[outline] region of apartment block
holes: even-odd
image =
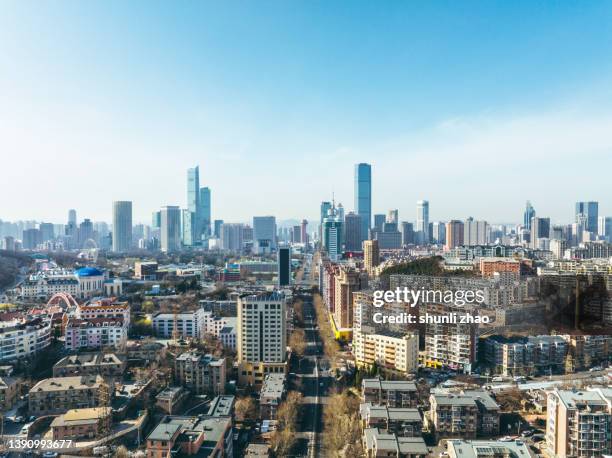
[[[394,434],[382,432],[375,428],[369,428],[364,430],[363,435],[363,446],[366,458],[380,458],[384,457],[405,458],[426,458],[428,456],[428,448],[422,437],[399,437]]]
[[[370,428],[376,428],[380,431],[394,434],[399,437],[421,437],[422,432],[423,422],[420,412],[417,408],[396,408],[370,404],[372,403],[362,403],[360,406],[360,416],[363,429]]]
[[[203,355],[196,352],[187,352],[178,356],[175,361],[175,380],[177,384],[186,388],[197,394],[214,394],[216,395],[225,393],[226,375],[226,362],[224,358],[217,359],[211,355]]]
[[[103,377],[99,376],[89,376],[55,377],[42,380],[33,386],[29,392],[29,414],[39,416],[46,415],[61,414],[71,409],[76,409],[98,407],[100,389],[104,382]]]
[[[127,363],[124,356],[113,353],[101,353],[83,353],[67,356],[58,361],[53,367],[53,377],[60,377],[90,375],[100,375],[104,377],[115,378],[120,378],[126,370]]]
[[[395,408],[399,407],[402,408],[417,407],[418,403],[418,391],[415,383],[411,381],[391,380],[382,380],[377,377],[372,379],[363,379],[361,389],[362,399],[364,403],[369,403],[373,405],[381,405]]]

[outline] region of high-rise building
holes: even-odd
[[[113,207],[112,248],[114,252],[126,252],[131,248],[132,242],[132,201],[113,201]]]
[[[577,202],[575,207],[576,209],[575,211],[576,223],[583,223],[584,221],[584,226],[583,230],[594,233],[597,233],[598,209],[598,202],[591,201],[587,202]]]
[[[276,250],[276,237],[277,231],[276,224],[276,220],[274,216],[253,216],[253,249],[257,254],[269,253]]]
[[[357,214],[353,212],[349,212],[345,217],[345,251],[361,251],[362,247],[362,241],[361,232],[362,226],[361,221],[361,217]]]
[[[77,224],[77,213],[75,209],[70,209],[68,213],[68,224],[72,224],[75,228]]]
[[[308,243],[308,234],[307,229],[308,221],[304,218],[301,223],[301,243],[305,244],[306,246]]]
[[[220,228],[221,236],[221,247],[225,250],[236,252],[241,252],[244,246],[244,224],[238,223],[222,223]]]
[[[389,223],[393,223],[398,224],[399,222],[398,215],[398,211],[397,209],[393,209],[388,211],[386,222]]]
[[[27,250],[32,250],[36,249],[39,243],[41,243],[41,234],[39,229],[34,228],[30,228],[23,231],[22,242],[23,248]]]
[[[152,212],[152,229],[160,229],[161,225],[161,211],[156,211]]]
[[[373,228],[378,231],[382,231],[383,230],[383,226],[386,221],[386,215],[382,214],[375,214],[374,217],[374,223]]]
[[[40,223],[39,228],[41,236],[41,241],[44,242],[52,240],[55,238],[54,231],[54,225],[51,223]]]
[[[323,220],[327,217],[328,213],[332,206],[332,203],[328,201],[322,201],[320,207],[320,216],[319,237],[319,242],[322,243],[322,238],[323,238],[322,234],[323,226]]]
[[[375,268],[379,265],[380,261],[379,254],[379,249],[378,240],[366,240],[363,242],[364,258],[364,266],[367,272],[371,275],[374,273]]]
[[[322,247],[332,261],[336,261],[341,257],[343,240],[343,222],[338,218],[335,206],[332,206],[329,211],[327,217],[323,220],[322,233]]]
[[[201,235],[207,237],[210,235],[211,227],[211,191],[209,187],[200,188],[200,211]]]
[[[464,224],[464,240],[463,244],[467,246],[486,245],[488,241],[487,242],[488,223],[485,221],[478,221],[471,217],[469,217]]]
[[[419,244],[424,245],[429,243],[429,202],[426,200],[418,200],[417,203],[416,235],[416,242]]]
[[[602,217],[604,216],[598,218],[598,234],[605,240],[612,243],[612,217]]]
[[[610,438],[610,434],[612,423],[612,411],[609,390],[605,388],[589,388],[583,391],[571,390],[560,390],[556,388],[548,393],[547,406],[546,439],[548,449],[554,457],[602,457],[612,453],[612,444]]]
[[[182,215],[182,242],[184,246],[193,246],[196,241],[196,213],[192,212],[188,209],[182,209],[181,213]]]
[[[217,219],[218,220],[214,220],[214,231],[213,233],[216,238],[220,238],[221,236],[221,228],[224,222],[223,220]]]
[[[450,220],[446,225],[446,250],[450,250],[457,247],[462,246],[464,242],[464,222],[457,220]]]
[[[372,190],[372,186],[371,165],[366,163],[360,163],[355,165],[354,190],[354,210],[361,218],[362,227],[361,232],[362,241],[368,237],[369,230],[372,222],[371,217],[372,212],[371,208]]]
[[[412,223],[408,222],[402,222],[401,224],[402,240],[402,245],[406,246],[415,243],[414,236],[414,228]]]
[[[161,240],[161,250],[164,252],[173,252],[180,251],[181,245],[181,212],[179,206],[165,206],[161,208],[161,226],[160,230]]]
[[[78,231],[78,247],[80,248],[84,247],[88,242],[94,238],[94,233],[93,224],[90,219],[84,219],[79,226]]]
[[[291,248],[287,246],[288,247],[279,247],[277,256],[278,258],[278,283],[279,287],[285,287],[291,285]]]
[[[237,307],[237,356],[239,380],[241,385],[261,385],[266,374],[271,373],[282,373],[286,371],[286,300],[283,294],[276,292],[270,294],[245,296],[238,298]]]
[[[440,245],[444,245],[446,242],[446,224],[442,222],[431,222],[432,243]]]
[[[530,246],[534,249],[538,249],[540,245],[539,239],[550,239],[550,218],[533,217],[531,221],[531,233]]]
[[[531,222],[532,218],[536,216],[536,212],[530,201],[526,201],[526,206],[523,217],[523,224],[524,228],[530,230],[531,228]]]

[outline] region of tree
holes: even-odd
[[[298,356],[303,356],[305,352],[307,346],[305,333],[304,329],[300,328],[296,328],[291,334],[289,340],[289,345],[294,353]]]
[[[324,444],[326,448],[327,456],[333,457],[356,456],[362,456],[360,423],[359,410],[360,400],[353,390],[348,389],[343,392],[331,396],[328,403],[324,408]]]
[[[236,419],[241,422],[250,422],[254,421],[257,417],[257,407],[255,401],[252,397],[244,397],[237,400],[235,406],[235,411]]]
[[[271,444],[272,448],[277,456],[281,457],[289,455],[291,450],[297,441],[296,436],[297,426],[303,395],[296,391],[290,391],[285,399],[278,408],[276,416],[277,422],[277,428],[272,437]]]

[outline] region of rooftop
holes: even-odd
[[[62,377],[54,377],[41,380],[31,388],[30,393],[33,393],[43,391],[63,391],[79,389],[96,388],[100,386],[104,381],[102,377],[98,375],[94,376],[84,376]]]

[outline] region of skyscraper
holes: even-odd
[[[307,229],[308,221],[304,218],[301,223],[301,242],[306,245],[308,244],[308,234]]]
[[[70,209],[68,213],[68,223],[71,224],[75,227],[76,227],[77,223],[77,214],[75,209]]]
[[[366,163],[360,163],[355,165],[354,189],[355,211],[361,218],[362,229],[361,234],[362,240],[367,239],[370,227],[371,227],[371,216],[372,212],[371,207],[372,189],[371,178],[371,165]]]
[[[161,250],[165,252],[173,252],[180,251],[181,245],[181,212],[179,206],[166,206],[161,208],[161,227],[160,231],[161,239]]]
[[[337,261],[340,257],[342,253],[343,233],[343,222],[338,218],[335,207],[332,207],[329,211],[327,217],[323,220],[322,233],[322,244],[323,250],[327,252],[330,260]]]
[[[374,217],[374,226],[373,226],[377,231],[381,231],[383,230],[383,226],[386,220],[386,216],[383,214],[375,214]],[[367,239],[367,235],[366,237],[363,239]]]
[[[452,220],[447,223],[446,228],[446,249],[447,251],[460,246],[464,244],[464,222],[457,220]]]
[[[474,218],[470,217],[464,222],[464,239],[463,244],[467,246],[483,245],[487,245],[487,240],[488,224],[486,221],[482,221],[474,220]]]
[[[220,233],[221,245],[224,250],[241,253],[244,245],[244,231],[245,227],[244,224],[238,223],[222,223],[220,227]]]
[[[532,218],[536,216],[536,212],[529,199],[526,203],[526,207],[524,212],[523,223],[524,228],[530,230],[531,228],[531,222]]]
[[[429,202],[426,200],[418,200],[417,203],[416,234],[417,242],[419,244],[424,245],[429,243]]]
[[[550,223],[550,218],[533,217],[531,221],[531,231],[530,246],[536,250],[539,246],[539,239],[549,239],[550,237],[551,226]]]
[[[200,188],[200,213],[201,233],[206,237],[210,236],[211,228],[211,191],[209,187]]]
[[[132,201],[113,201],[113,209],[112,248],[114,252],[126,252],[131,248],[132,242]]]
[[[364,266],[367,272],[371,275],[374,273],[374,269],[378,266],[380,262],[379,255],[379,246],[377,240],[367,240],[363,242],[364,258]]]
[[[598,211],[598,202],[591,201],[589,202],[576,202],[576,208],[575,213],[576,223],[584,223],[583,229],[593,233],[597,233]]]
[[[274,216],[253,216],[253,242],[254,240],[253,248],[256,253],[268,253],[276,250],[276,237],[277,231],[276,224],[276,220]]]
[[[193,245],[200,240],[201,226],[201,207],[200,196],[199,173],[199,166],[187,169],[187,209],[182,211],[183,227],[183,237],[182,235],[183,244],[189,246]]]
[[[357,214],[353,212],[349,212],[345,217],[345,251],[362,251],[362,243],[361,232],[362,226],[361,221],[361,217]]]
[[[386,222],[389,223],[393,223],[397,224],[399,223],[398,216],[398,210],[396,209],[392,210],[389,210],[387,215]]]
[[[283,287],[291,285],[291,248],[287,246],[285,247],[280,247],[278,250],[278,283],[279,287]]]

